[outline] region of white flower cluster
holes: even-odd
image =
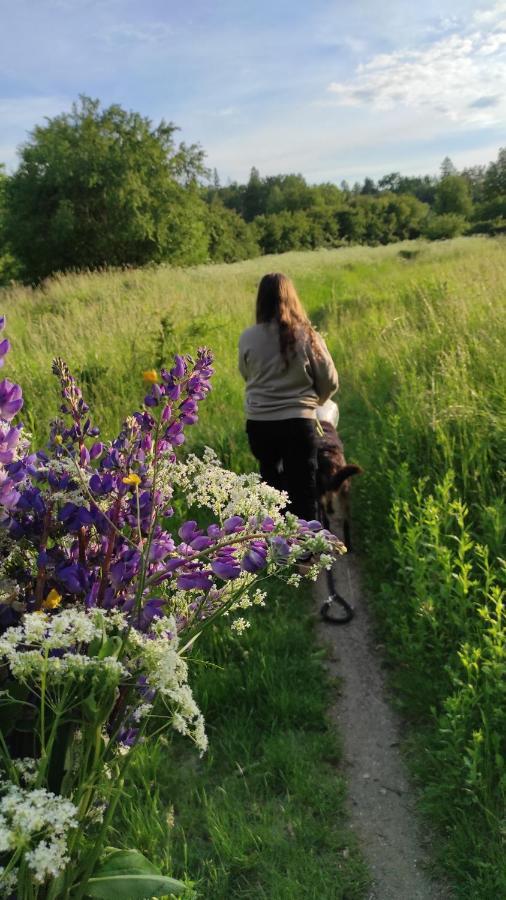
[[[5,898],[11,898],[17,886],[18,874],[18,869],[16,868],[7,870],[4,866],[0,866],[0,897]]]
[[[248,628],[250,627],[251,623],[243,617],[238,617],[231,623],[231,630],[235,632],[240,635]]]
[[[134,665],[145,675],[147,684],[157,692],[172,708],[172,725],[177,731],[192,738],[202,754],[207,748],[207,737],[205,733],[203,717],[193,697],[191,689],[187,682],[188,674],[187,664],[178,651],[178,639],[175,619],[171,617],[163,617],[155,621],[148,635],[132,630],[130,634],[130,641],[135,649]]]
[[[107,616],[102,610],[90,612],[72,608],[62,610],[50,616],[43,613],[33,613],[25,615],[20,625],[9,627],[0,638],[0,658],[7,662],[14,677],[24,680],[37,680],[43,671],[48,672],[55,678],[60,678],[70,673],[80,674],[91,667],[116,675],[119,679],[125,671],[121,663],[114,657],[107,657],[100,659],[76,651],[79,646],[88,644],[96,637],[102,636]],[[57,655],[49,655],[54,650],[64,652]]]
[[[38,760],[30,757],[27,757],[13,760],[13,764],[21,779],[25,786],[30,786],[36,781],[37,773]]]
[[[77,809],[73,803],[42,788],[30,790],[2,782],[0,786],[3,795],[0,799],[0,853],[22,851],[36,882],[41,883],[50,877],[56,877],[68,862],[67,847],[67,832],[77,826]]]
[[[172,479],[183,492],[191,505],[208,508],[222,520],[233,515],[240,515],[247,519],[251,517],[263,518],[268,515],[275,521],[279,521],[282,509],[286,506],[287,498],[286,492],[281,492],[262,482],[258,474],[252,473],[239,475],[223,468],[214,451],[206,446],[202,459],[192,454],[184,462],[173,465],[170,471]]]

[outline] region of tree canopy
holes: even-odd
[[[232,262],[265,253],[340,246],[346,243],[382,244],[422,236],[437,240],[468,232],[494,234],[506,232],[506,148],[501,149],[495,162],[458,171],[448,156],[443,160],[439,175],[404,176],[394,170],[376,181],[368,177],[350,187],[346,181],[309,184],[301,173],[262,176],[254,166],[246,183],[221,184],[216,170],[211,174],[205,169],[203,148],[176,142],[177,126],[162,120],[156,127],[148,118],[115,105],[103,109],[98,101],[82,95],[69,111],[36,126],[20,150],[20,165],[11,177],[0,168],[0,285],[16,278],[35,281],[59,270],[95,268],[165,262],[183,266],[209,261]]]
[[[175,143],[176,126],[163,121],[155,128],[149,119],[115,105],[101,110],[99,101],[82,96],[71,110],[35,127],[28,142],[21,148],[19,168],[6,185],[6,231],[9,242],[28,277],[41,277],[57,269],[95,267],[128,263],[136,265],[167,259],[174,261],[197,262],[207,259],[207,241],[204,221],[206,209],[198,193],[198,179],[204,174],[203,151],[198,147]]]

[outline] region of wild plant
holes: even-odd
[[[185,885],[161,873],[139,851],[107,848],[112,820],[135,749],[172,729],[190,738],[202,754],[208,745],[204,721],[187,679],[193,644],[206,629],[226,615],[238,634],[248,627],[247,608],[266,602],[258,583],[269,573],[289,574],[302,552],[321,554],[320,565],[329,565],[340,545],[316,523],[281,514],[287,497],[261,483],[257,475],[237,476],[223,469],[212,451],[178,464],[175,451],[185,442],[185,430],[198,421],[198,407],[211,389],[212,353],[201,347],[195,357],[176,355],[172,368],[143,372],[147,388],[142,408],[127,418],[114,441],[101,441],[82,393],[65,362],[59,358],[52,363],[61,391],[60,416],[51,423],[48,445],[34,452],[21,424],[12,424],[24,405],[21,387],[5,378],[0,384],[0,524],[1,528],[0,639],[0,892],[24,900],[95,897],[137,897],[184,892]],[[173,504],[177,497],[212,511],[217,519],[205,528],[192,519],[171,530]],[[10,348],[6,338],[0,342],[0,364]]]

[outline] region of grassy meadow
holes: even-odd
[[[141,371],[161,365],[174,352],[190,352],[204,343],[216,352],[215,387],[190,438],[194,449],[211,444],[227,466],[237,469],[252,468],[244,432],[241,383],[236,368],[236,343],[241,330],[253,321],[256,283],[266,271],[280,270],[293,278],[312,320],[325,335],[340,374],[341,429],[349,460],[360,462],[366,472],[354,486],[354,542],[361,547],[369,591],[389,667],[394,699],[410,723],[407,750],[421,790],[421,804],[436,835],[435,852],[460,898],[486,900],[506,895],[504,858],[506,779],[506,669],[504,653],[504,585],[506,430],[506,243],[504,239],[464,238],[438,243],[410,242],[383,247],[292,253],[233,264],[179,270],[165,267],[60,276],[35,289],[4,289],[1,303],[13,349],[5,375],[21,383],[26,397],[25,420],[37,443],[43,442],[48,418],[58,410],[57,385],[50,373],[52,357],[62,354],[78,377],[103,433],[110,436],[142,395]],[[256,613],[252,629],[240,639],[218,631],[195,657],[194,685],[209,726],[210,752],[205,760],[163,745],[139,763],[117,821],[118,838],[158,857],[175,874],[193,879],[195,896],[210,898],[359,898],[365,896],[367,875],[343,821],[339,751],[324,719],[329,687],[321,673],[320,653],[312,640],[309,596],[275,588],[270,608]]]

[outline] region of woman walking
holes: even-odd
[[[316,519],[316,407],[326,401],[338,388],[338,375],[324,341],[313,329],[291,281],[284,274],[272,273],[264,276],[259,284],[256,306],[256,324],[242,332],[239,343],[239,369],[246,382],[245,404],[247,420],[246,428],[251,450],[259,462],[261,476],[268,484],[288,492],[291,512],[306,520]]]

